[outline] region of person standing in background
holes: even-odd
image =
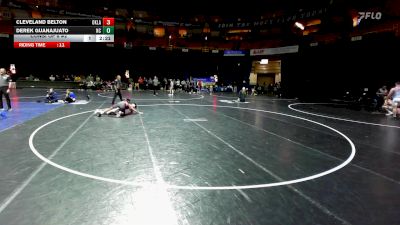
[[[118,96],[120,99],[120,101],[123,101],[121,91],[122,86],[121,77],[120,75],[117,75],[116,80],[114,82],[113,86],[114,92],[114,96],[112,102],[113,106],[114,105],[116,97]]]
[[[169,91],[167,89],[168,85],[168,81],[166,77],[164,77],[163,82],[164,87],[163,87],[165,91]]]
[[[170,79],[169,92],[169,94],[171,97],[174,93],[174,83],[175,83],[173,79]]]
[[[239,90],[239,102],[246,102],[247,92],[246,88],[244,87],[243,86],[240,92]]]
[[[11,102],[9,95],[10,90],[11,86],[11,80],[10,76],[6,73],[6,69],[4,68],[0,68],[0,110],[3,110],[3,93],[5,96],[8,108],[7,110],[10,111],[12,111]]]
[[[153,81],[153,95],[156,96],[157,94],[156,90],[158,89],[159,81],[157,76],[154,76]]]
[[[144,82],[143,78],[140,76],[139,75],[138,81],[139,85],[139,89],[137,90],[142,90],[145,88],[143,86]]]

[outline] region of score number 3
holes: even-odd
[[[114,26],[114,18],[103,18],[103,26]]]

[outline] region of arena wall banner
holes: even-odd
[[[324,8],[313,9],[300,11],[295,13],[278,16],[272,16],[269,18],[265,18],[261,20],[250,21],[234,22],[215,23],[209,24],[213,28],[221,29],[240,28],[253,28],[271,26],[275,26],[283,24],[288,24],[293,23],[297,20],[301,20],[311,18],[321,17],[327,14],[329,8],[323,7]]]
[[[291,53],[297,53],[299,50],[299,46],[297,45],[293,45],[295,46],[289,46],[273,48],[255,49],[251,49],[250,52],[250,56],[267,55],[273,55]]]
[[[224,52],[224,56],[244,56],[246,55],[246,51],[242,50],[225,50]]]

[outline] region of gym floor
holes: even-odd
[[[400,206],[400,120],[380,114],[352,110],[340,105],[324,104],[305,104],[293,99],[280,99],[263,96],[249,96],[246,103],[238,103],[235,96],[228,94],[204,95],[179,93],[172,97],[161,91],[154,97],[150,91],[122,93],[139,105],[138,110],[144,113],[117,118],[110,116],[96,117],[93,113],[94,109],[110,107],[113,96],[111,92],[104,93],[90,92],[90,100],[86,101],[86,92],[77,91],[79,104],[43,104],[45,90],[35,89],[18,89],[11,93],[13,110],[0,119],[0,225],[95,225],[156,224],[165,225],[180,224],[201,225],[205,224],[288,225],[329,225],[342,224],[377,225],[400,224],[399,210]]]

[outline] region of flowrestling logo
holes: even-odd
[[[364,19],[380,20],[382,17],[382,13],[380,12],[359,12],[359,16],[358,20],[360,21]]]

